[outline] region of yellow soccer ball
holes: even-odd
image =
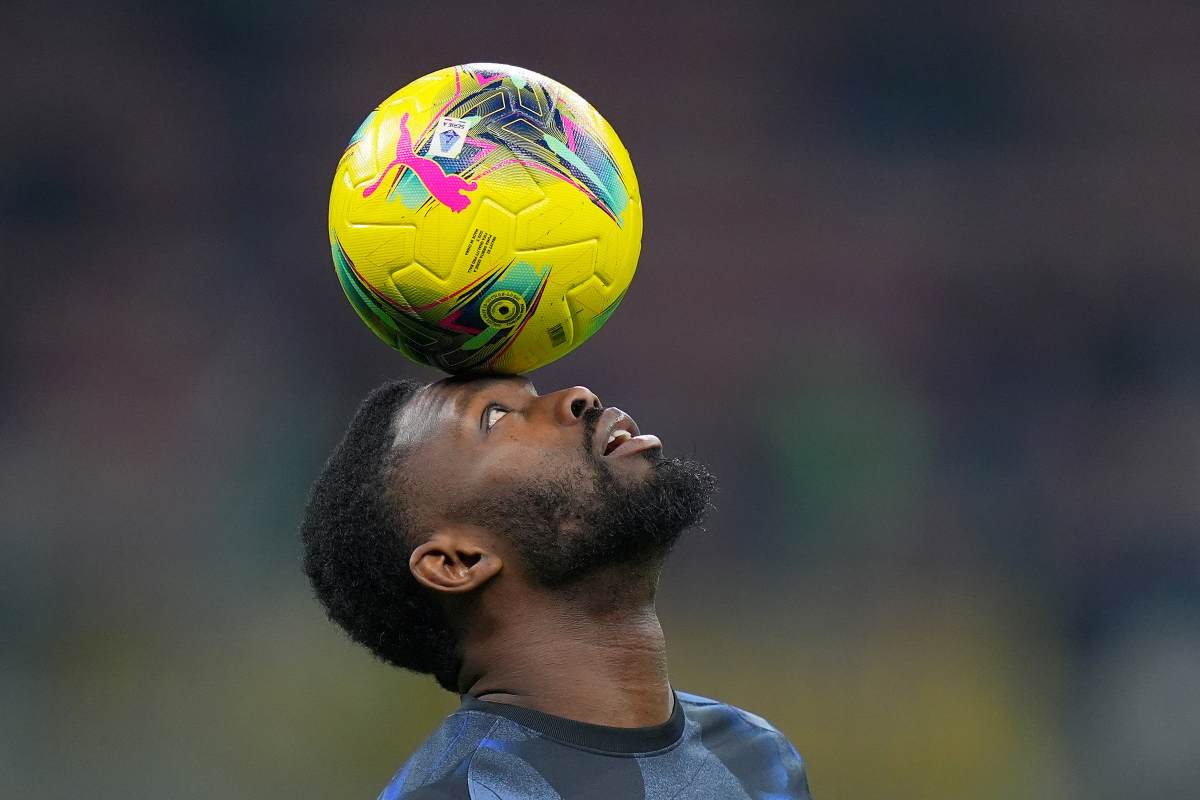
[[[511,66],[479,63],[447,68],[418,79],[383,101],[358,127],[339,162],[330,195],[329,229],[336,274],[358,316],[385,342],[417,362],[455,373],[524,373],[553,361],[579,346],[606,322],[625,294],[636,270],[642,231],[641,197],[629,155],[611,126],[589,103],[565,86],[535,72]]]

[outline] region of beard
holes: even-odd
[[[593,452],[592,445],[601,409],[584,411],[583,463],[557,478],[530,481],[474,503],[468,515],[478,523],[503,534],[515,546],[532,580],[547,588],[564,588],[602,572],[616,571],[643,577],[649,571],[654,580],[666,556],[684,531],[702,522],[716,481],[704,464],[675,458],[665,460],[657,448],[632,456],[645,458],[653,466],[650,475],[633,481],[619,481],[603,458]]]

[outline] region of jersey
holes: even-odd
[[[468,696],[406,763],[380,795],[379,800],[703,800],[811,800],[803,761],[789,740],[762,718],[727,704],[677,691],[672,716],[665,724],[646,728],[620,728],[587,724],[515,706],[482,701]]]

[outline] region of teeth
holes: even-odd
[[[632,438],[632,434],[624,430],[619,430],[610,434],[606,442],[605,449],[605,454],[609,453],[615,448],[614,443],[618,445],[623,442]]]

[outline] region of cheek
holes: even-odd
[[[482,488],[512,485],[526,485],[532,482],[542,482],[577,481],[585,471],[585,460],[580,448],[569,449],[555,443],[541,441],[517,434],[500,435],[480,452],[469,467],[470,482]]]

